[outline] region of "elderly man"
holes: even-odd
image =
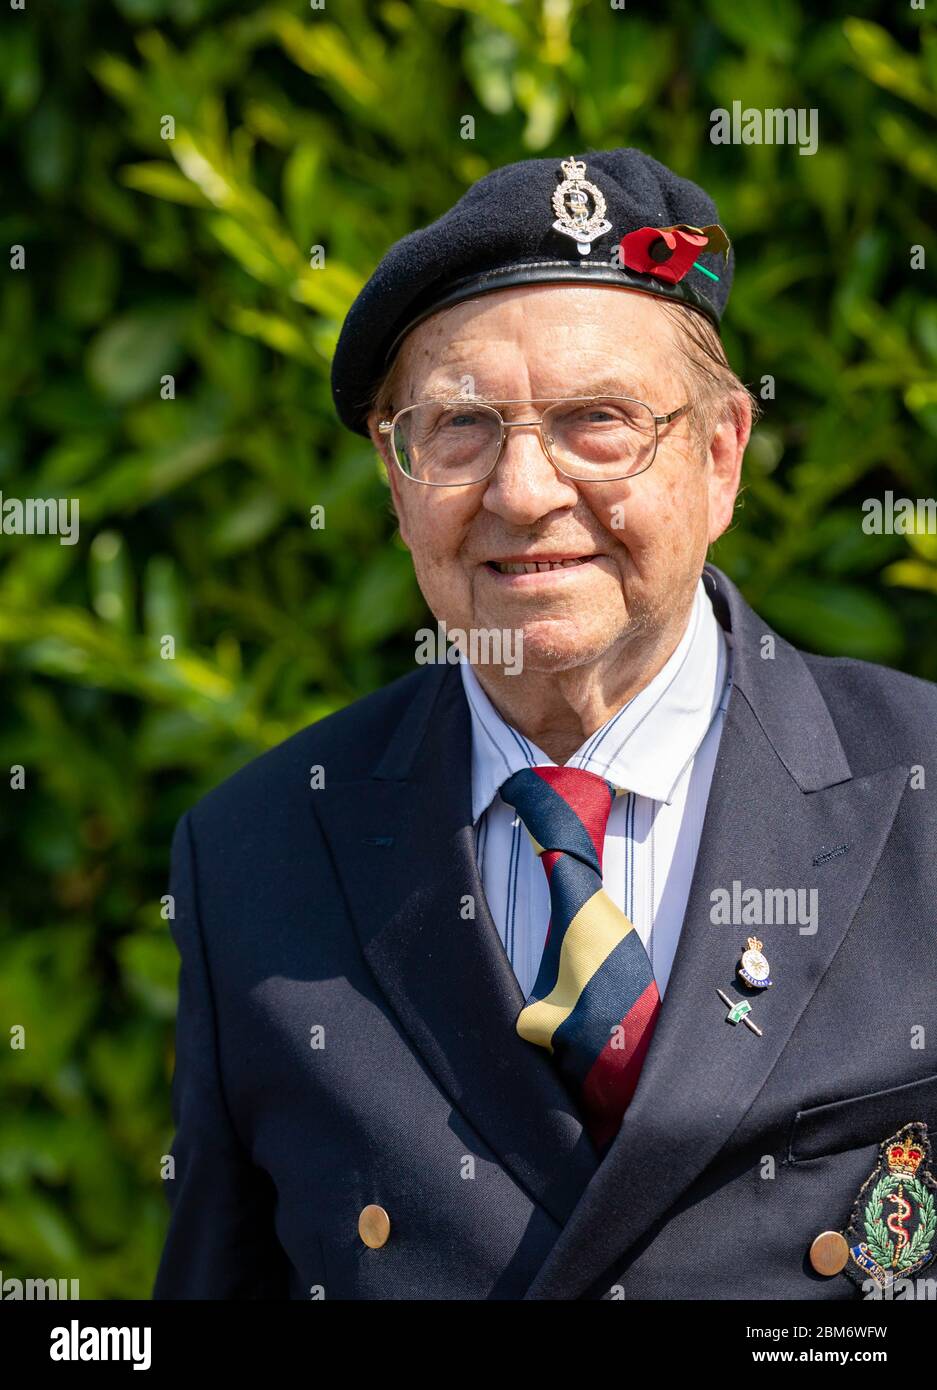
[[[732,519],[753,402],[728,366],[717,335],[734,259],[709,196],[638,151],[621,149],[564,161],[530,160],[491,172],[438,221],[392,247],[348,313],[332,369],[339,418],[372,440],[386,463],[396,514],[429,610],[462,644],[255,760],[182,818],[173,847],[174,934],[183,960],[172,1110],[177,1130],[166,1189],[173,1211],[155,1297],[419,1299],[856,1298],[916,1277],[937,1250],[930,1134],[937,1123],[934,892],[934,687],[876,666],[803,655],[773,633],[705,554]]]

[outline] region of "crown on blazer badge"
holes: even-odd
[[[914,1177],[924,1158],[925,1151],[922,1145],[916,1141],[909,1130],[898,1136],[898,1140],[889,1147],[886,1155],[888,1167],[891,1172],[904,1176]]]

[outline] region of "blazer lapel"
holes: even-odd
[[[574,1104],[545,1053],[518,1037],[514,1024],[525,1001],[490,914],[477,865],[471,809],[470,717],[457,667],[428,668],[409,709],[372,778],[362,782],[335,784],[314,793],[313,804],[329,843],[365,959],[406,1033],[449,1097],[530,1196],[562,1224],[568,1219],[598,1165],[595,1152]]]
[[[761,642],[768,631],[721,572],[707,567],[706,577],[720,621],[733,633],[733,683],[683,927],[662,1009],[636,1091],[615,1141],[525,1297],[529,1299],[574,1299],[588,1292],[604,1276],[613,1283],[614,1266],[679,1198],[728,1141],[766,1081],[848,929],[881,854],[907,780],[907,767],[890,767],[870,777],[853,779],[831,717],[805,662],[792,646],[775,637],[775,659],[762,659]],[[713,920],[713,890],[731,891],[736,881],[742,887],[817,890],[818,930],[803,934],[798,925],[756,926],[721,925]],[[728,1023],[717,987],[736,1000],[742,996],[734,968],[750,933],[764,940],[774,986],[753,998],[753,1017],[764,1036]],[[824,853],[845,846],[849,850],[824,860]]]

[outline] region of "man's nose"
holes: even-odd
[[[573,481],[560,474],[551,461],[542,442],[536,422],[506,422],[505,439],[502,455],[490,477],[482,503],[489,510],[507,520],[520,524],[532,521],[560,507],[574,505],[578,499],[578,492]]]

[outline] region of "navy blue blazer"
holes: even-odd
[[[159,1299],[479,1299],[678,1298],[839,1300],[861,1296],[846,1275],[819,1276],[807,1257],[814,1236],[844,1227],[882,1141],[907,1122],[926,1122],[937,1135],[937,687],[871,663],[806,655],[777,637],[772,659],[762,640],[771,631],[718,569],[704,571],[719,620],[734,636],[734,680],[678,952],[638,1088],[613,1146],[601,1165],[548,1055],[514,1032],[523,997],[488,910],[474,851],[470,788],[470,721],[457,666],[424,667],[293,736],[228,779],[181,818],[172,847],[173,935],[182,958],[172,1098],[175,1174],[164,1183],[172,1215],[152,1296]],[[812,936],[789,924],[758,929],[713,924],[711,893],[743,886],[817,889],[820,927]],[[741,997],[735,966],[752,930],[764,941],[774,983],[753,1001],[762,1036],[728,1022],[716,989]],[[372,1203],[388,1212],[391,1234],[379,1249],[362,1243],[357,1218]],[[310,788],[313,768],[324,768],[324,787]]]

